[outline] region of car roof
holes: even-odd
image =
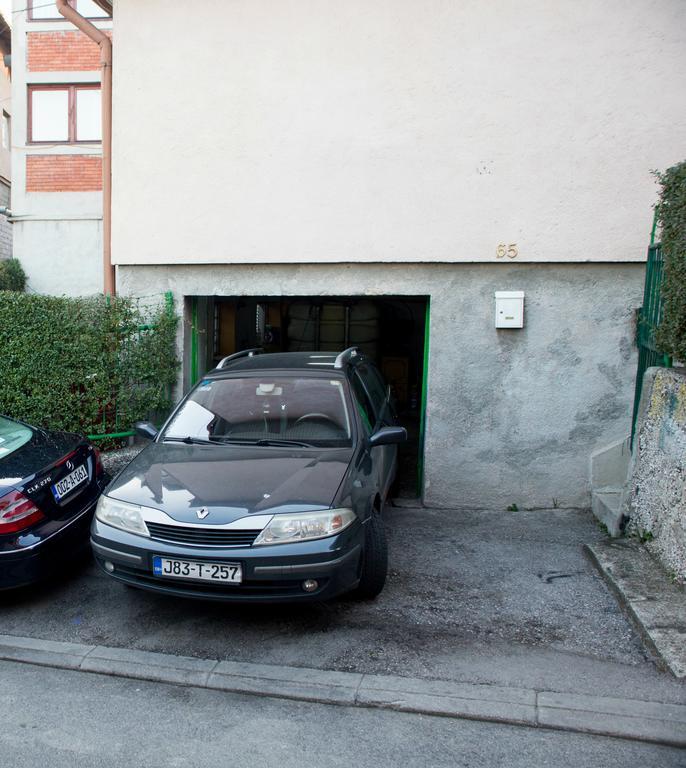
[[[255,350],[253,354],[242,354],[232,359],[226,359],[219,364],[223,366],[216,368],[209,372],[207,376],[218,375],[242,371],[279,370],[296,370],[313,372],[317,370],[326,371],[328,376],[332,373],[344,373],[344,369],[335,367],[335,362],[340,353],[333,351],[272,353],[260,354]],[[363,357],[360,353],[345,361],[350,364],[355,364],[362,361]]]

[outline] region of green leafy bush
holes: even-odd
[[[178,365],[175,342],[177,319],[170,307],[160,305],[147,315],[133,299],[117,297],[72,298],[0,292],[0,412],[38,425],[88,434],[99,434],[129,430],[134,421],[169,411]]]
[[[24,291],[26,282],[26,276],[21,266],[20,262],[16,259],[0,260],[0,291]]]
[[[686,362],[686,160],[657,175],[661,187],[660,198],[658,205],[658,218],[661,228],[661,241],[665,261],[662,293],[663,297],[664,315],[656,337],[659,348],[664,352]]]

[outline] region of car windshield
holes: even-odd
[[[343,380],[318,378],[275,377],[267,376],[203,380],[183,404],[164,432],[163,439],[186,439],[227,443],[272,444],[288,444],[338,447],[351,444],[351,427]]]
[[[14,452],[31,440],[33,433],[32,429],[9,419],[0,416],[0,460]]]

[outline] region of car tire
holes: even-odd
[[[382,590],[386,581],[388,560],[387,544],[383,522],[378,513],[373,513],[365,528],[365,544],[362,559],[362,563],[359,583],[353,594],[358,600],[370,600],[376,598]]]

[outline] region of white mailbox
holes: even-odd
[[[495,291],[495,328],[524,328],[524,291]]]

